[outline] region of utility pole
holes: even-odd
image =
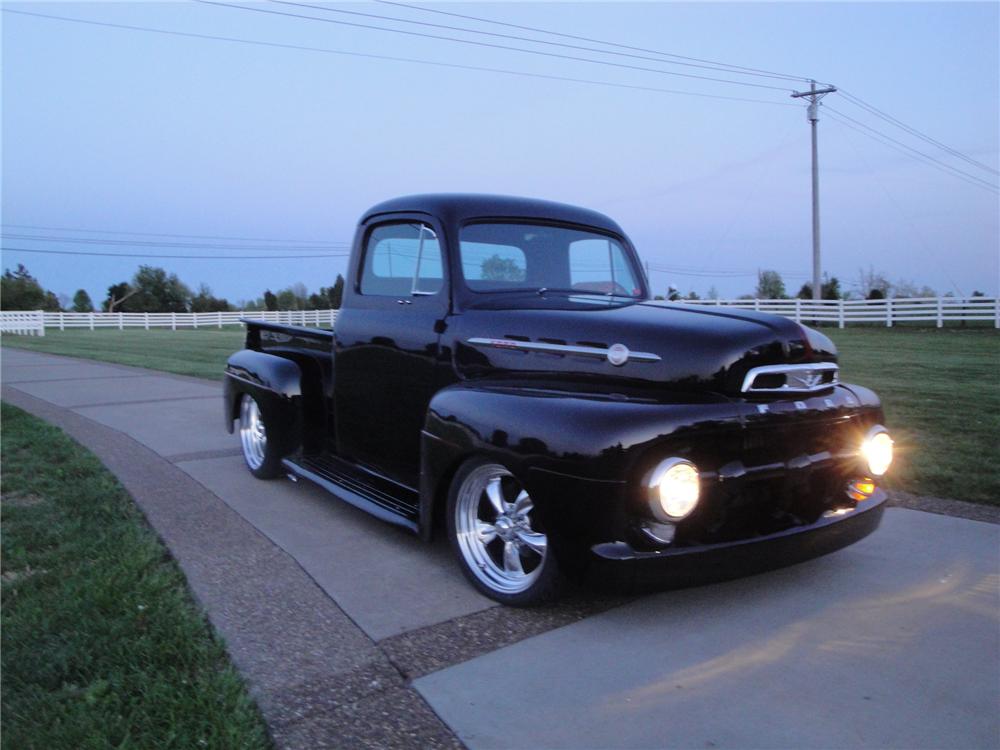
[[[821,299],[820,227],[819,206],[818,144],[817,139],[818,105],[823,96],[837,91],[836,87],[831,85],[817,90],[816,81],[812,79],[810,91],[806,92],[795,92],[791,94],[792,98],[807,98],[810,103],[807,109],[807,118],[811,125],[812,169],[812,226],[813,248],[813,271],[812,296],[815,301]]]

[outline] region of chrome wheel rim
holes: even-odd
[[[475,469],[464,480],[458,491],[455,513],[455,523],[457,542],[465,563],[476,578],[493,591],[506,594],[520,593],[531,587],[541,574],[547,555],[547,536],[532,528],[533,504],[529,495],[502,465],[488,464]]]
[[[244,394],[241,399],[240,410],[240,435],[244,457],[247,464],[252,470],[258,469],[263,465],[266,448],[266,433],[263,419],[256,401],[248,394]]]

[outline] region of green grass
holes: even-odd
[[[243,348],[245,332],[241,326],[218,329],[185,329],[174,331],[167,329],[125,329],[71,330],[67,331],[47,330],[45,337],[23,336],[4,336],[3,345],[37,351],[87,358],[217,380],[221,378],[226,360],[233,352]]]
[[[890,485],[909,492],[1000,505],[1000,457],[997,446],[1000,436],[1000,332],[993,329],[844,329],[823,329],[839,346],[843,380],[859,383],[875,390],[883,400],[887,424],[896,439],[897,459],[891,473]]]
[[[934,329],[909,327],[823,328],[839,345],[844,380],[863,384],[877,391],[885,404],[887,422],[898,441],[899,457],[890,482],[896,487],[914,493],[1000,504],[1000,461],[996,461],[996,444],[1000,434],[1000,332],[984,327]],[[242,347],[243,335],[239,328],[176,331],[118,330],[50,332],[44,337],[6,337],[4,344],[37,350],[92,358],[217,379],[229,354]]]
[[[191,599],[184,578],[124,490],[96,458],[57,429],[7,404],[3,404],[2,587],[2,652],[2,745],[9,749],[166,748],[269,748],[270,743],[263,721],[220,643]]]

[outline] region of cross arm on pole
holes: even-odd
[[[793,92],[790,96],[793,98],[800,98],[817,96],[836,92],[838,89],[834,86],[828,86],[823,88],[802,92]]]

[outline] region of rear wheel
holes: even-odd
[[[281,475],[281,457],[272,441],[268,441],[267,422],[256,400],[249,394],[244,393],[241,397],[239,415],[239,432],[243,455],[248,468],[255,477],[262,479],[274,478]]]
[[[548,537],[540,528],[532,499],[516,478],[501,464],[475,459],[463,465],[456,474],[450,490],[447,515],[449,536],[454,550],[468,579],[484,594],[495,600],[508,605],[525,606],[553,599],[557,595],[561,580],[554,556],[549,548]]]

